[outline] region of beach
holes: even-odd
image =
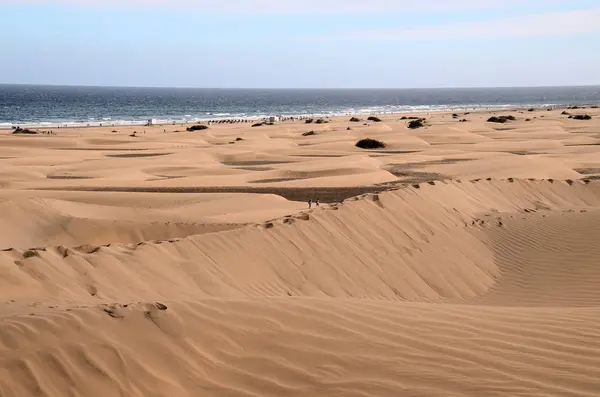
[[[0,131],[0,373],[0,396],[469,396],[596,396],[600,394],[600,270],[598,266],[600,222],[600,108],[515,108],[498,111],[416,112],[377,116],[381,120],[344,116],[264,123],[205,123],[207,129],[188,131],[192,124],[141,125],[76,128],[41,128],[39,135]],[[355,144],[366,137],[382,143],[380,148],[362,149]],[[408,128],[414,119],[422,119],[422,126]],[[513,116],[500,122],[487,121],[500,116]]]

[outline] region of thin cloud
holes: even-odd
[[[368,30],[358,30],[342,32],[325,36],[311,37],[315,39],[358,40],[446,40],[477,38],[489,39],[502,38],[526,38],[572,36],[600,33],[600,8],[582,10],[575,10],[500,18],[482,21],[468,22],[404,29]]]
[[[195,11],[201,11],[207,13],[247,14],[348,14],[361,13],[377,14],[386,13],[395,13],[482,10],[519,7],[523,5],[523,0],[423,0],[419,1],[409,0],[267,0],[86,0],[0,0],[0,4],[71,4],[79,7],[88,6],[107,8],[136,5],[147,7],[188,8]],[[529,0],[526,6],[545,6],[561,4],[567,5],[572,2],[566,0]]]

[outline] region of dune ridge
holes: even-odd
[[[600,386],[596,373],[600,363],[600,291],[594,240],[600,218],[600,182],[591,181],[483,180],[427,183],[361,197],[238,229],[157,242],[75,247],[53,247],[24,251],[12,249],[0,252],[1,292],[13,299],[2,304],[0,385],[3,395],[123,395],[134,396],[191,395],[319,395],[324,393],[353,396],[397,394],[412,396],[451,395],[596,395]]]
[[[216,124],[203,131],[187,132],[183,125],[105,128],[62,128],[53,134],[22,136],[0,135],[0,396],[88,397],[207,396],[557,396],[600,396],[600,303],[598,257],[600,253],[600,162],[598,158],[598,109],[588,108],[591,120],[572,120],[559,109],[425,114],[425,127],[412,129],[398,115],[384,115],[381,122],[352,123],[340,117],[319,125],[290,120],[262,127],[239,124]],[[364,137],[385,141],[385,150],[362,150],[354,145]],[[503,125],[486,122],[490,116],[515,115]],[[321,207],[308,209],[308,200],[320,200]]]

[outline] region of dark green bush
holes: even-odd
[[[357,142],[355,146],[364,149],[375,149],[384,148],[387,146],[384,142],[369,138],[367,138],[361,140]]]

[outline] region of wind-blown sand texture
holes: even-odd
[[[51,136],[0,136],[0,297],[0,396],[600,396],[600,223],[600,111],[584,109],[595,117],[589,121],[569,120],[558,111],[511,112],[518,120],[499,125],[484,122],[491,113],[460,114],[470,121],[461,123],[447,114],[428,115],[428,127],[410,131],[396,115],[378,123],[348,123],[345,117],[320,126],[293,122],[255,128],[242,124],[212,126],[207,130],[188,134],[182,126],[135,128],[139,137],[129,137],[133,129],[58,130]],[[353,143],[366,136],[387,142],[384,150],[360,150]],[[320,208],[307,209],[307,198],[322,200]]]

